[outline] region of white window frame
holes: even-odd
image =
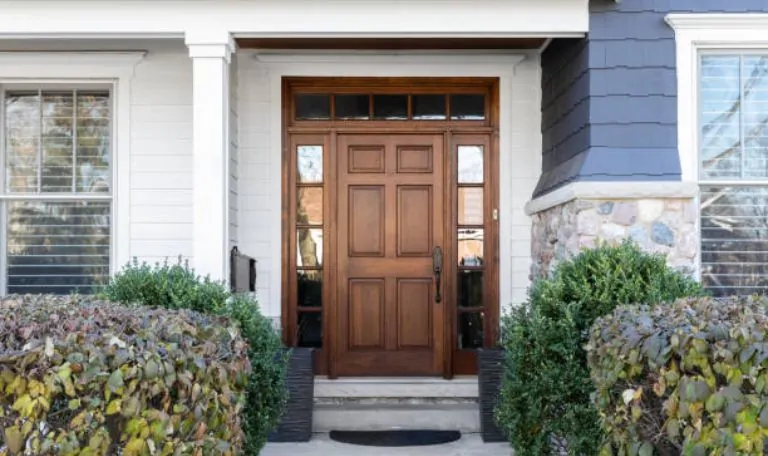
[[[0,96],[4,100],[5,92],[21,88],[62,89],[66,90],[95,88],[108,88],[110,95],[112,124],[110,158],[112,167],[110,193],[106,195],[56,194],[52,195],[24,194],[19,195],[3,193],[0,199],[4,201],[33,200],[55,201],[60,200],[68,201],[85,199],[111,202],[110,253],[110,275],[130,260],[130,135],[131,81],[136,66],[144,56],[145,52],[126,52],[0,52]],[[5,248],[0,259],[3,269],[0,275],[0,293],[5,293],[7,280]],[[6,235],[4,210],[0,220],[4,247]],[[0,160],[5,165],[5,141],[0,141]],[[0,137],[2,132],[3,120],[0,124]]]
[[[678,148],[681,170],[681,181],[695,184],[698,190],[700,185],[709,185],[768,186],[768,180],[701,180],[699,149],[700,142],[699,83],[700,56],[710,54],[720,55],[729,54],[736,55],[768,53],[768,13],[673,13],[666,16],[666,22],[675,30],[677,86],[678,132]],[[694,201],[696,209],[696,230],[701,240],[700,206],[701,202],[698,191]],[[699,248],[695,263],[697,280],[701,280],[701,249]]]

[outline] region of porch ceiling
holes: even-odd
[[[545,42],[546,38],[365,38],[361,39],[321,38],[312,39],[302,38],[240,38],[236,40],[239,47],[246,49],[320,50],[490,50],[513,49],[539,49]]]

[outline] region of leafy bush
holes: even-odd
[[[244,411],[243,427],[246,437],[244,446],[246,454],[258,454],[266,442],[268,434],[275,428],[281,415],[287,398],[284,384],[288,359],[279,335],[268,318],[263,317],[256,301],[245,295],[233,295],[223,283],[199,277],[186,263],[148,265],[135,260],[113,277],[103,291],[103,295],[110,300],[126,304],[156,306],[172,309],[190,309],[211,314],[228,316],[239,323],[243,336],[249,342],[248,353],[252,368],[247,391],[247,406]]]
[[[5,298],[0,303],[0,418],[2,424],[4,445],[0,454],[68,454],[91,455],[113,454],[132,455],[211,454],[232,455],[240,452],[243,438],[240,420],[250,367],[246,354],[246,343],[228,319],[186,311],[168,311],[160,309],[133,309],[76,296],[60,297],[37,295]]]
[[[765,437],[768,433],[768,319],[765,299],[748,298],[720,301],[710,298],[678,300],[673,306],[656,306],[620,307],[611,314],[598,320],[592,328],[587,348],[590,371],[597,390],[595,403],[600,413],[602,425],[609,437],[602,454],[639,455],[708,455],[763,454]]]
[[[602,245],[595,249],[585,250],[575,257],[560,264],[550,279],[536,281],[531,288],[528,302],[504,317],[502,324],[502,343],[507,355],[500,399],[496,414],[497,423],[507,435],[518,456],[539,456],[567,450],[569,454],[591,456],[597,454],[602,438],[597,412],[589,399],[593,391],[583,347],[587,340],[589,328],[597,317],[607,314],[620,304],[666,302],[681,297],[703,294],[702,289],[696,282],[669,268],[663,256],[645,253],[634,244],[627,241],[617,246]]]

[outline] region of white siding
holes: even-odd
[[[151,262],[162,261],[167,258],[174,262],[179,255],[190,259],[192,251],[192,67],[187,48],[179,42],[155,42],[143,48],[149,50],[145,58],[136,68],[131,87],[131,181],[130,256]]]
[[[510,271],[511,283],[505,284],[504,277],[501,278],[501,286],[511,286],[511,303],[502,303],[502,308],[508,304],[518,304],[525,301],[530,280],[532,220],[525,214],[524,206],[531,198],[540,174],[542,163],[541,108],[541,68],[538,54],[530,54],[528,58],[517,66],[512,82],[512,119],[500,128],[511,128],[510,161],[510,167],[507,171],[507,179],[501,178],[502,190],[510,201],[508,214],[501,214],[501,223],[511,223],[508,239],[509,246],[507,251],[511,257]]]
[[[240,52],[238,91],[240,148],[239,153],[239,200],[240,246],[244,253],[256,257],[258,261],[258,295],[262,308],[267,315],[280,316],[279,265],[281,217],[279,202],[281,197],[280,148],[276,145],[280,137],[280,122],[272,118],[279,114],[279,74],[297,69],[297,74],[304,75],[313,70],[311,63],[286,69],[275,63],[258,62],[250,53]],[[502,153],[508,155],[500,161],[507,166],[501,173],[501,194],[503,211],[500,215],[500,223],[505,224],[502,229],[501,252],[504,256],[501,283],[502,307],[525,300],[528,287],[531,258],[531,218],[524,213],[524,205],[531,197],[541,169],[540,100],[540,62],[536,53],[530,53],[517,67],[509,85],[512,97],[509,117],[500,128],[509,130],[507,143],[502,145]],[[445,67],[436,67],[436,76]],[[328,71],[317,66],[319,72]]]
[[[280,163],[281,155],[280,150],[271,150],[270,145],[270,91],[268,75],[264,68],[257,67],[249,55],[239,54],[238,59],[238,73],[237,96],[239,111],[239,134],[238,189],[239,249],[246,255],[253,257],[257,260],[257,296],[264,313],[271,316],[280,316],[280,301],[272,303],[270,297],[279,295],[279,290],[271,290],[272,276],[281,273],[272,269],[275,242],[279,247],[280,237],[275,238],[271,233],[281,227],[281,214],[273,210],[273,198],[281,199],[280,192],[275,193],[274,188],[280,189],[280,173],[271,173],[272,165]]]
[[[238,200],[239,195],[238,190],[239,169],[238,168],[239,149],[238,128],[239,121],[238,116],[238,85],[237,56],[233,54],[230,69],[230,128],[229,137],[230,141],[229,160],[229,193],[228,197],[229,205],[229,241],[230,249],[234,246],[238,245],[239,238]]]

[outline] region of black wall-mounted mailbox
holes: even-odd
[[[255,292],[256,288],[256,260],[248,256],[241,253],[237,247],[233,247],[230,256],[230,281],[231,291],[234,293]]]

